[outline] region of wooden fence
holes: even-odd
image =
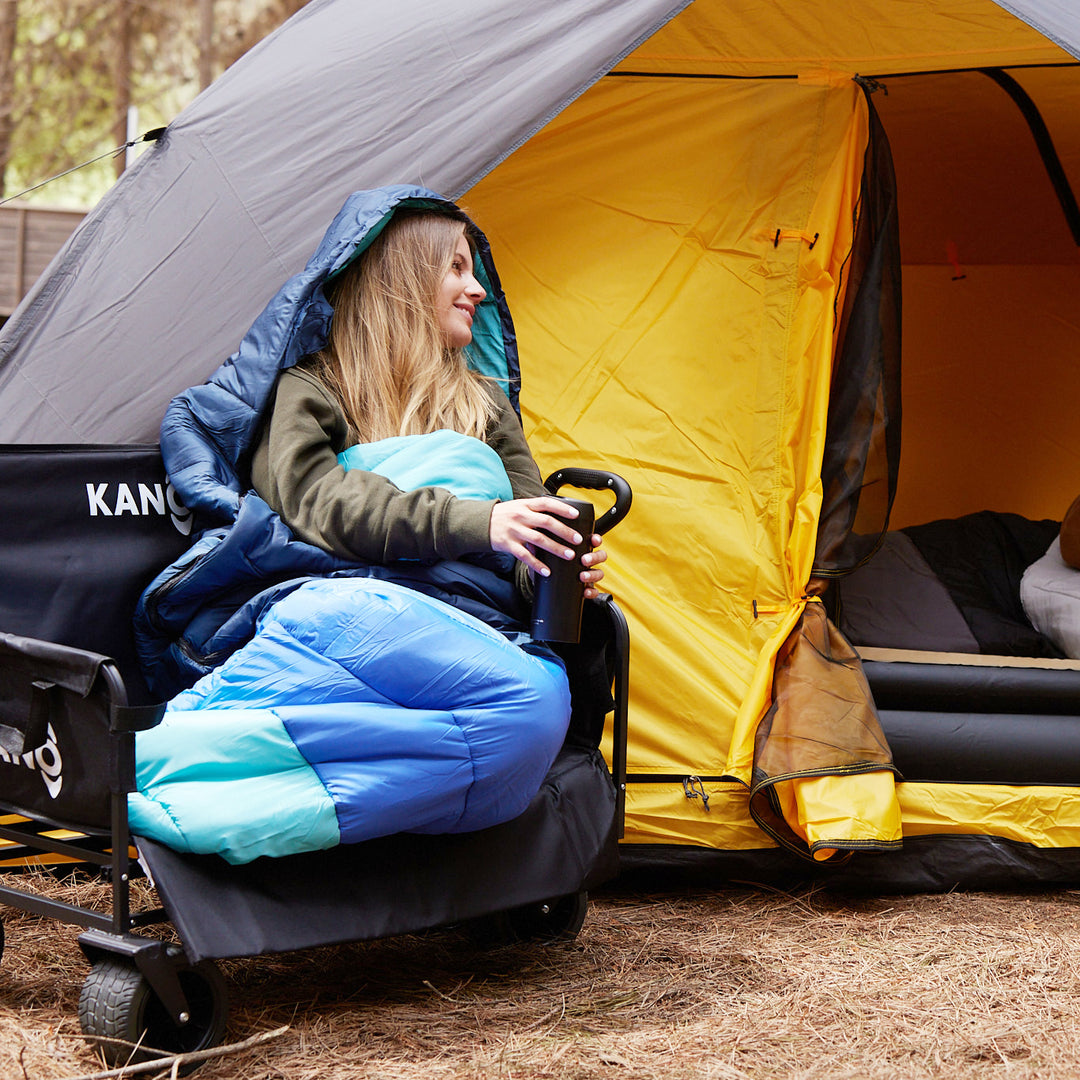
[[[25,294],[86,214],[81,211],[32,206],[9,205],[0,207],[0,321],[10,315]]]

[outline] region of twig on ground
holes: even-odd
[[[115,1069],[80,1075],[68,1080],[109,1080],[146,1073],[160,1072],[171,1067],[172,1076],[177,1076],[179,1067],[198,1063],[246,1050],[279,1037],[291,1029],[286,1025],[270,1031],[257,1034],[239,1042],[175,1055],[166,1056],[155,1060],[126,1065]]]

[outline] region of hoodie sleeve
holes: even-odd
[[[496,384],[490,384],[490,392],[497,409],[497,414],[488,431],[486,440],[499,455],[507,472],[515,499],[530,498],[549,494],[542,484],[540,471],[528,447],[520,420],[505,393]],[[531,601],[534,595],[534,585],[532,573],[522,562],[515,562],[515,581],[517,589],[525,599]]]
[[[489,528],[491,512],[496,501],[459,499],[443,488],[427,487],[405,493],[383,476],[360,470],[345,470],[338,464],[337,454],[346,447],[347,427],[340,407],[313,376],[294,367],[280,376],[268,419],[252,458],[252,482],[258,494],[273,508],[299,537],[341,557],[379,563],[407,560],[427,562],[491,550]]]
[[[496,406],[497,414],[487,430],[486,442],[499,454],[510,481],[515,499],[536,497],[549,494],[543,486],[539,469],[527,445],[521,423],[507,396],[495,383],[489,385],[489,392]]]

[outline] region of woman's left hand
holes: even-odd
[[[599,590],[595,586],[604,576],[604,571],[600,564],[607,560],[606,551],[599,546],[602,542],[600,534],[594,534],[591,538],[593,550],[582,556],[581,562],[587,569],[581,572],[580,578],[585,586],[585,599],[595,599],[599,594]]]

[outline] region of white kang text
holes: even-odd
[[[156,515],[161,516],[168,514],[177,530],[184,535],[189,535],[192,527],[192,514],[179,499],[171,483],[150,485],[143,483],[135,484],[135,490],[127,483],[112,484],[108,483],[97,484],[89,482],[85,485],[90,517],[112,517],[125,515],[140,516]]]

